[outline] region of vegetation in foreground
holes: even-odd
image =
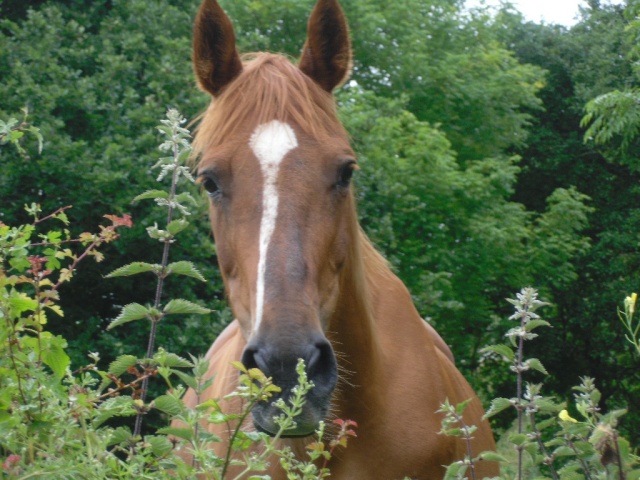
[[[158,180],[171,179],[169,189],[147,190],[134,200],[152,200],[166,212],[166,225],[148,227],[148,234],[161,244],[161,263],[134,262],[114,270],[109,277],[154,274],[158,282],[153,304],[132,303],[124,306],[109,328],[142,320],[151,325],[146,355],[140,358],[129,354],[119,356],[103,371],[98,353],[89,353],[91,363],[71,372],[66,339],[47,330],[50,324],[65,315],[60,306],[59,287],[73,279],[81,262],[91,256],[99,263],[104,258],[99,249],[118,238],[120,229],[133,226],[130,216],[104,215],[109,222],[95,234],[72,235],[67,206],[45,216],[36,204],[25,207],[33,222],[15,227],[0,223],[0,352],[0,448],[3,474],[8,478],[191,478],[198,473],[210,478],[227,478],[228,467],[240,465],[254,478],[264,478],[267,455],[275,454],[290,478],[317,479],[329,476],[328,463],[336,447],[345,447],[358,426],[350,420],[339,420],[327,434],[322,423],[306,460],[296,459],[290,450],[277,448],[277,438],[291,428],[310,388],[302,361],[297,368],[299,383],[288,403],[280,401],[280,431],[275,438],[239,429],[254,403],[268,400],[278,388],[257,369],[246,370],[240,363],[240,387],[232,395],[242,396],[248,406],[240,416],[225,415],[214,400],[188,410],[179,399],[185,390],[178,382],[202,392],[215,379],[203,379],[208,365],[201,359],[186,359],[154,345],[158,329],[167,315],[208,313],[204,307],[183,299],[162,300],[163,283],[176,275],[204,280],[194,264],[187,261],[170,262],[170,249],[189,224],[191,195],[178,189],[180,179],[193,180],[183,164],[189,153],[189,132],[180,126],[185,120],[173,109],[158,128],[165,138],[160,148],[166,154],[153,166],[160,171]],[[616,429],[624,409],[601,413],[600,394],[591,378],[584,377],[570,406],[542,395],[542,385],[524,382],[527,372],[548,373],[538,358],[524,358],[524,342],[538,337],[533,331],[550,324],[535,313],[543,305],[534,289],[526,288],[511,301],[516,311],[510,318],[518,323],[505,334],[510,343],[487,347],[483,352],[503,359],[516,377],[516,397],[493,399],[487,417],[511,408],[517,413],[514,427],[501,433],[498,452],[470,452],[466,458],[449,466],[445,479],[475,478],[474,467],[478,461],[500,461],[503,479],[565,478],[640,479],[639,457]],[[444,404],[439,412],[443,415],[443,434],[459,436],[469,444],[475,427],[461,421],[465,405]],[[200,427],[204,421],[237,424],[228,453],[221,459],[207,445],[218,440]],[[634,317],[637,295],[630,295],[619,314],[629,344],[640,354],[640,322]],[[165,420],[179,419],[186,427],[162,427],[143,434],[142,423],[151,411],[159,412]],[[193,462],[189,465],[174,453],[179,443],[193,452]],[[160,380],[162,393],[148,399],[149,380]],[[22,128],[39,138],[38,131],[25,123],[9,122],[11,130]],[[250,448],[258,443],[262,447],[256,452]],[[60,222],[59,230],[49,222]]]

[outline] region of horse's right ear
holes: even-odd
[[[203,0],[194,23],[193,36],[193,65],[197,80],[200,88],[214,96],[218,95],[231,81],[242,72],[242,64],[236,48],[235,35],[230,19],[215,0]]]

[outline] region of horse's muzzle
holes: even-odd
[[[302,437],[312,435],[318,427],[319,422],[326,417],[330,408],[331,398],[338,379],[336,359],[332,346],[323,335],[314,335],[306,341],[299,342],[290,337],[267,342],[259,337],[251,340],[247,345],[242,356],[242,363],[248,368],[258,368],[278,386],[283,390],[272,397],[269,401],[256,404],[252,410],[252,417],[255,426],[258,430],[273,436],[277,434],[280,428],[273,419],[283,412],[272,404],[280,398],[288,403],[292,390],[298,383],[296,368],[299,359],[304,360],[308,379],[314,386],[306,395],[302,413],[294,419],[295,427],[283,432],[282,437]]]

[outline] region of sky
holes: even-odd
[[[578,14],[578,5],[586,6],[586,2],[582,0],[509,0],[518,10],[522,12],[527,20],[538,22],[543,20],[547,23],[556,23],[571,26],[576,22],[575,18]],[[624,0],[602,0],[602,3],[622,4]],[[466,0],[469,6],[480,4],[480,0]],[[495,5],[500,3],[499,0],[485,0],[487,5]]]

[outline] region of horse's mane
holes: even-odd
[[[273,120],[292,122],[304,132],[321,139],[338,135],[346,137],[346,133],[338,120],[334,100],[331,94],[325,91],[282,55],[266,53],[256,53],[243,55],[243,69],[239,76],[217,97],[213,99],[209,107],[201,116],[193,143],[194,155],[197,159],[203,151],[213,148],[234,137],[234,133],[241,129],[254,129],[257,125]]]

